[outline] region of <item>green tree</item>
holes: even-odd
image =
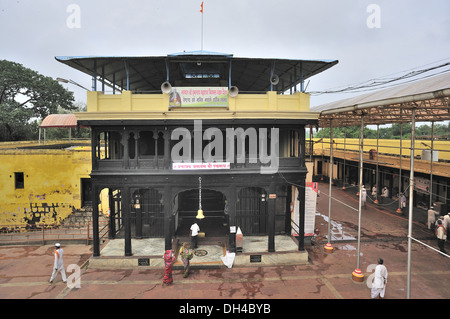
[[[400,134],[405,141],[411,139],[412,127],[411,123],[403,123],[401,127],[401,135],[400,132],[400,124],[394,123],[388,127],[379,127],[379,139],[400,139]],[[351,126],[347,127],[337,127],[333,128],[333,138],[341,138],[345,137],[350,138],[359,138],[360,130],[360,126]],[[443,139],[450,140],[450,122],[447,123],[443,124],[435,123],[433,135],[436,139]],[[415,134],[417,138],[427,139],[431,139],[431,125],[425,124],[416,127]],[[377,139],[377,131],[368,127],[364,127],[364,138]],[[319,138],[330,138],[330,128],[321,128],[318,132],[314,134],[314,137]]]
[[[75,110],[73,93],[67,90],[55,80],[40,74],[35,71],[25,67],[18,63],[5,60],[0,60],[0,140],[7,141],[33,139],[37,138],[38,130],[38,123],[49,114],[57,113],[58,107],[67,110]]]

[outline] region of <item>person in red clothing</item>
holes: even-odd
[[[173,283],[172,268],[173,265],[175,261],[175,258],[173,250],[166,250],[163,256],[165,269],[165,274],[163,280],[163,286]]]

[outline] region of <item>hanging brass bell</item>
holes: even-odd
[[[199,209],[196,217],[198,219],[204,219],[205,217],[203,214],[203,210],[201,209]]]

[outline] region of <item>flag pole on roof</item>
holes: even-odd
[[[202,0],[201,7],[201,11],[200,9],[202,19],[201,30],[201,51],[203,51],[203,2]]]

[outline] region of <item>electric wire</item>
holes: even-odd
[[[307,92],[312,95],[317,95],[339,93],[354,93],[370,91],[374,90],[387,88],[424,79],[430,77],[450,72],[450,69],[446,70],[441,70],[432,74],[427,75],[417,78],[413,78],[422,75],[428,72],[435,71],[442,68],[446,68],[450,66],[450,62],[446,62],[438,65],[422,69],[416,70],[413,69],[392,74],[392,75],[407,72],[407,73],[397,77],[391,77],[387,76],[376,79],[372,79],[358,84],[348,85],[342,88],[334,88],[322,91],[313,91]],[[444,61],[450,59],[450,58],[440,60],[426,65],[429,65],[435,63]],[[397,83],[399,81],[403,82]]]

